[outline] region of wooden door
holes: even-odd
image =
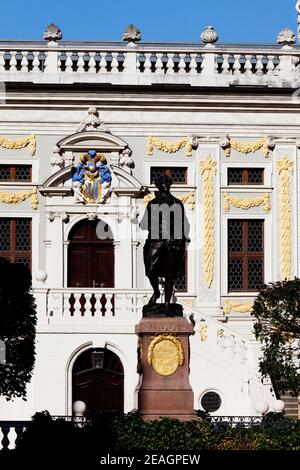
[[[87,416],[95,416],[106,413],[114,414],[123,412],[123,376],[109,371],[95,369],[81,372],[74,375],[74,399],[84,401],[87,407],[85,414]]]
[[[98,221],[90,221],[85,219],[74,226],[69,235],[68,262],[68,287],[82,287],[87,288],[96,287],[110,288],[114,287],[114,247],[112,238],[102,240],[98,238],[96,230]]]
[[[72,401],[80,400],[85,402],[86,406],[85,416],[95,416],[108,413],[113,414],[123,413],[124,407],[124,380],[123,367],[118,356],[110,351],[103,349],[94,350],[90,349],[79,356],[74,365],[73,370],[73,394]],[[103,361],[100,368],[93,364],[92,356],[95,351],[102,351],[104,356]]]

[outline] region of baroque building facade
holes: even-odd
[[[52,25],[45,31],[45,42],[0,42],[0,79],[2,83],[0,134],[0,256],[30,267],[38,315],[35,371],[28,389],[28,400],[1,401],[1,420],[29,419],[35,412],[47,409],[52,415],[72,415],[73,402],[80,400],[86,403],[88,413],[113,410],[130,411],[137,408],[137,391],[140,379],[137,369],[137,339],[135,328],[141,317],[142,308],[151,294],[143,263],[143,234],[137,225],[147,203],[154,195],[154,179],[163,172],[173,177],[172,193],[183,201],[189,222],[191,240],[186,249],[185,273],[176,283],[175,300],[183,304],[185,315],[195,323],[195,333],[191,339],[190,378],[195,400],[194,407],[221,416],[259,416],[263,408],[274,409],[276,399],[269,380],[261,380],[258,370],[259,346],[253,335],[251,313],[253,302],[262,284],[299,275],[300,234],[299,217],[299,168],[300,126],[298,89],[300,85],[300,50],[291,31],[285,29],[278,37],[279,45],[217,45],[217,33],[208,26],[201,37],[204,45],[138,43],[141,33],[131,25],[124,34],[125,43],[62,42],[60,29]]]

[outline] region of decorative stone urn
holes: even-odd
[[[129,43],[133,43],[137,42],[141,40],[141,33],[139,29],[132,24],[130,24],[125,30],[123,34],[123,41],[125,41]]]
[[[277,39],[277,43],[283,46],[291,46],[291,45],[296,43],[296,37],[294,33],[291,29],[287,28],[286,28],[279,32]]]
[[[44,39],[48,41],[49,42],[54,42],[58,41],[62,39],[62,33],[60,29],[56,24],[52,23],[49,25],[48,25],[44,32]]]
[[[200,37],[201,37],[202,42],[206,44],[207,45],[212,45],[218,41],[218,33],[215,31],[213,26],[206,26]]]

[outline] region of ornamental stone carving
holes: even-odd
[[[227,315],[233,311],[240,313],[244,313],[251,312],[253,308],[254,302],[255,301],[251,301],[244,303],[232,301],[226,301],[224,304],[223,309],[224,315]]]
[[[8,138],[1,136],[0,137],[0,147],[7,149],[16,150],[24,148],[28,146],[31,156],[34,156],[36,151],[36,138],[34,134],[32,134],[16,140],[12,140]]]
[[[69,215],[68,213],[64,211],[65,212],[61,212],[61,219],[64,223],[68,223],[69,221]]]
[[[55,23],[50,23],[52,24],[48,25],[44,32],[44,39],[50,42],[51,41],[58,41],[62,39],[62,33],[60,29]]]
[[[88,212],[87,215],[87,219],[90,221],[96,220],[98,217],[97,213],[93,212]]]
[[[215,196],[214,179],[216,172],[217,163],[208,154],[200,163],[200,171],[203,178],[203,189],[202,189],[204,209],[204,274],[207,287],[210,288],[213,280],[214,272],[214,260],[215,248],[214,233],[215,229],[214,226]]]
[[[258,152],[256,151],[261,150],[266,159],[270,156],[270,151],[274,149],[275,145],[275,141],[274,137],[266,137],[253,142],[249,142],[239,141],[232,139],[227,135],[220,139],[220,144],[223,149],[225,153],[226,157],[230,157],[232,148],[233,150],[234,148],[237,152],[246,154]]]
[[[277,39],[277,43],[283,46],[295,44],[296,40],[296,37],[294,33],[291,29],[287,28],[286,28],[279,32]]]
[[[123,34],[123,41],[132,42],[137,42],[141,40],[141,33],[139,29],[137,28],[132,24],[130,24],[125,30]]]
[[[57,146],[54,146],[52,151],[53,153],[50,162],[53,167],[55,172],[58,171],[63,168],[64,164],[64,160],[62,156],[60,147],[56,145]]]
[[[280,211],[280,257],[281,275],[282,279],[291,279],[292,267],[292,217],[291,194],[291,185],[290,176],[294,170],[294,162],[288,158],[286,154],[282,159],[277,162],[277,170],[279,175],[280,183],[279,203]]]
[[[174,142],[166,141],[161,140],[161,139],[156,137],[148,136],[147,141],[147,155],[152,156],[155,147],[157,150],[162,151],[166,153],[177,153],[180,149],[185,148],[186,156],[192,156],[193,147],[189,137],[184,137],[179,139]]]
[[[246,210],[252,209],[250,208],[258,207],[262,205],[265,213],[269,213],[271,209],[270,194],[266,192],[263,196],[248,198],[239,198],[232,195],[228,193],[224,193],[224,212],[229,213],[231,206],[241,209]]]
[[[72,185],[74,193],[74,203],[80,203],[97,204],[106,202],[106,201],[110,194],[110,189],[112,178],[111,172],[107,164],[107,160],[103,154],[99,154],[94,150],[89,150],[86,154],[81,155],[79,164],[73,168],[72,175]]]
[[[212,45],[218,41],[218,33],[215,31],[213,26],[206,26],[200,37],[201,37],[202,42],[206,44],[207,45]]]
[[[88,109],[88,113],[87,116],[83,117],[77,130],[78,132],[91,131],[98,131],[108,133],[110,133],[110,131],[104,123],[100,118],[99,113],[96,108],[97,107],[93,106]]]
[[[0,192],[0,202],[4,204],[18,204],[24,202],[26,199],[31,198],[31,205],[32,209],[37,210],[39,202],[37,190],[38,189],[34,188],[28,191],[14,192]]]
[[[130,148],[128,147],[122,151],[122,152],[120,156],[119,163],[118,167],[119,166],[120,166],[125,170],[130,173],[131,173],[131,171],[134,167],[134,161],[131,155],[132,155],[132,152]]]

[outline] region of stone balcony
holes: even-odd
[[[126,324],[131,330],[133,325],[141,319],[143,306],[148,303],[149,299],[152,294],[152,290],[140,289],[94,288],[73,288],[34,289],[33,292],[36,298],[38,318],[38,331],[64,328],[69,329],[72,325],[72,331],[76,331],[76,325],[81,330],[82,327],[94,327],[99,328],[100,324],[116,330],[122,330],[122,325]],[[187,293],[178,293],[174,296],[177,302],[192,302],[195,296]]]
[[[300,46],[252,45],[212,45],[165,43],[141,43],[127,46],[120,42],[62,42],[47,45],[43,42],[23,42],[9,41],[0,43],[0,82],[26,82],[50,84],[97,83],[116,85],[136,85],[169,84],[196,86],[217,86],[221,87],[238,86],[248,86],[296,88],[300,86]]]

